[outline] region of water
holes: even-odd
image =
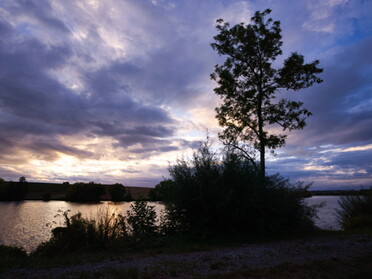
[[[341,196],[312,196],[314,197],[307,198],[305,202],[309,205],[322,204],[324,205],[318,209],[318,218],[314,218],[315,225],[322,229],[331,230],[341,230],[341,227],[337,220],[336,213],[336,209],[340,209],[338,202]]]
[[[22,201],[20,202],[0,202],[0,244],[5,245],[22,247],[29,252],[35,249],[42,242],[49,240],[52,228],[63,225],[64,221],[62,214],[65,210],[70,210],[69,216],[81,212],[84,217],[92,217],[96,215],[99,210],[108,207],[114,211],[118,211],[124,214],[130,209],[131,202],[104,202],[88,204],[66,202],[64,201],[51,201],[47,202],[39,201]],[[149,202],[149,205],[155,206],[158,217],[160,212],[165,207],[161,203],[153,202]]]
[[[69,217],[81,211],[83,216],[88,217],[94,216],[100,208],[109,206],[110,209],[119,211],[125,214],[130,207],[131,203],[127,202],[111,203],[113,202],[104,202],[92,204],[88,204],[74,203],[62,201],[51,201],[47,202],[39,201],[24,201],[20,202],[0,202],[0,244],[14,246],[22,247],[29,252],[35,249],[40,243],[49,239],[51,235],[51,229],[57,226],[63,225],[63,217],[57,212],[63,212],[70,209]],[[339,207],[337,202],[339,198],[338,196],[314,196],[305,200],[310,205],[321,203],[325,203],[325,205],[319,209],[318,216],[320,218],[315,219],[315,224],[322,229],[339,230],[341,229],[337,221],[335,214],[335,209]],[[154,205],[158,215],[164,206],[160,203],[150,202],[149,205]]]

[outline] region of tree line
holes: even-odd
[[[91,182],[87,183],[80,182],[72,184],[65,182],[62,184],[57,184],[37,183],[27,182],[26,178],[23,175],[18,182],[6,181],[0,178],[0,201],[20,201],[30,197],[34,199],[41,199],[45,201],[53,199],[58,199],[76,202],[93,202],[100,201],[105,194],[110,201],[131,201],[132,199],[131,192],[124,187],[123,185],[118,183],[110,185],[102,185],[98,183]]]

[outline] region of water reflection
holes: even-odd
[[[124,215],[130,208],[131,202],[105,202],[84,204],[80,203],[74,203],[62,201],[51,201],[47,202],[39,201],[25,201],[21,202],[0,202],[0,244],[22,247],[29,252],[35,249],[41,242],[46,241],[50,238],[52,228],[62,225],[64,221],[62,214],[65,210],[70,210],[69,217],[79,212],[86,217],[94,217],[102,207],[109,207],[111,210],[120,212]],[[164,207],[161,203],[153,202],[148,203],[154,206],[158,216]]]
[[[315,225],[322,229],[331,230],[341,230],[341,226],[338,222],[336,214],[336,209],[339,209],[340,207],[338,203],[340,196],[315,196],[306,199],[307,204],[311,205],[318,204],[324,204],[324,206],[320,207],[318,211],[318,218],[314,218]]]
[[[110,207],[110,210],[118,211],[125,215],[126,211],[130,209],[131,202],[105,202],[85,204],[60,201],[51,201],[47,202],[39,201],[25,201],[21,202],[0,202],[0,244],[22,247],[29,252],[35,249],[40,243],[49,239],[51,235],[51,229],[57,226],[63,225],[64,221],[62,213],[70,209],[69,216],[81,212],[83,216],[88,217],[95,216],[98,211],[105,207]],[[325,206],[319,209],[318,216],[320,218],[315,219],[315,224],[322,229],[326,229],[337,230],[341,229],[337,221],[335,214],[335,209],[339,207],[338,202],[339,196],[316,196],[306,199],[306,202],[311,205],[324,202]],[[164,207],[161,203],[151,202],[148,205],[154,205],[159,218],[160,212]]]

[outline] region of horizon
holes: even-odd
[[[125,185],[123,184],[118,182],[114,183],[107,183],[101,182],[97,183],[93,181],[87,182],[83,182],[79,181],[73,182],[68,181],[60,182],[40,181],[27,181],[26,179],[26,183],[43,184],[63,184],[68,183],[68,185],[72,185],[80,183],[88,184],[92,183],[104,186],[111,186],[117,184],[122,185],[123,187],[142,188],[146,188],[153,189],[158,185],[148,186]],[[326,191],[324,192],[339,191],[355,191],[372,190],[372,187],[366,187],[360,186],[359,188],[355,187],[349,188],[325,188],[321,187],[318,189],[312,189],[310,186],[309,191],[312,192],[319,192]],[[19,181],[6,180],[3,182],[15,182],[19,183]]]
[[[267,175],[278,173],[292,182],[302,181],[306,184],[313,183],[310,190],[356,189],[372,187],[372,57],[370,53],[372,46],[372,1],[300,1],[288,0],[279,2],[223,0],[192,1],[152,0],[118,2],[114,0],[81,2],[25,1],[3,0],[0,7],[0,177],[9,181],[24,176],[29,180],[62,182],[66,181],[132,185],[136,187],[153,187],[164,179],[169,177],[168,168],[183,156],[189,157],[209,133],[216,150],[221,147],[217,134],[221,130],[215,118],[215,109],[220,101],[213,91],[216,85],[210,78],[216,64],[223,60],[210,46],[216,33],[216,19],[221,18],[233,25],[242,22],[248,23],[255,11],[271,8],[270,17],[281,22],[283,47],[283,54],[277,62],[279,66],[292,51],[303,54],[307,63],[319,58],[324,73],[320,75],[324,82],[299,92],[280,92],[284,97],[304,103],[304,107],[313,113],[304,129],[289,133],[285,148],[276,149],[277,156],[267,155]]]

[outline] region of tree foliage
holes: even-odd
[[[265,176],[265,149],[274,149],[284,146],[287,135],[273,133],[269,128],[273,125],[279,125],[283,131],[290,131],[303,128],[306,124],[305,119],[312,114],[302,107],[302,102],[275,98],[280,89],[297,91],[323,81],[317,75],[323,71],[318,67],[319,61],[315,60],[311,63],[305,63],[303,56],[295,52],[288,57],[281,68],[274,68],[274,62],[282,53],[282,40],[280,22],[265,17],[272,11],[268,9],[262,12],[257,11],[251,19],[251,23],[246,25],[242,23],[232,27],[221,19],[217,20],[218,25],[216,27],[219,32],[214,38],[215,42],[211,44],[212,48],[217,51],[219,55],[227,57],[223,65],[216,65],[211,77],[219,85],[213,90],[222,100],[222,105],[216,109],[218,122],[225,129],[220,135],[221,140],[226,144],[240,150],[252,163],[261,174],[261,178]],[[260,167],[256,166],[255,155],[258,151],[260,155]]]
[[[310,229],[313,225],[312,218],[316,211],[304,204],[303,195],[305,189],[301,184],[293,185],[278,175],[266,177],[265,184],[259,183],[259,175],[254,169],[251,162],[238,154],[233,150],[228,150],[221,155],[211,151],[209,143],[205,142],[194,154],[192,160],[180,159],[175,165],[170,167],[170,173],[174,184],[175,198],[171,204],[172,208],[167,218],[173,219],[173,224],[177,224],[176,229],[183,228],[195,233],[220,234],[242,233],[261,236],[266,235],[275,235]],[[176,222],[177,218],[182,221]]]
[[[0,180],[0,201],[18,201],[23,200],[28,192],[28,183],[26,182],[7,182],[3,181],[2,183]]]
[[[101,184],[89,183],[88,184],[84,183],[76,183],[74,184],[69,186],[69,187],[66,194],[66,200],[78,202],[87,202],[100,201],[100,197],[105,193],[105,189],[104,188]]]
[[[112,201],[123,201],[125,198],[126,190],[124,186],[122,184],[116,183],[117,184],[109,185],[108,187],[108,191],[110,195]]]
[[[155,206],[149,206],[145,200],[139,200],[134,202],[130,207],[130,209],[127,213],[127,219],[131,235],[136,239],[139,240],[152,236],[156,233],[157,229],[157,225],[156,224],[157,220],[156,216]]]
[[[176,194],[174,181],[170,179],[165,179],[155,186],[155,188],[150,191],[149,195],[151,200],[160,201],[166,201],[164,202],[170,201],[175,199],[174,195]]]

